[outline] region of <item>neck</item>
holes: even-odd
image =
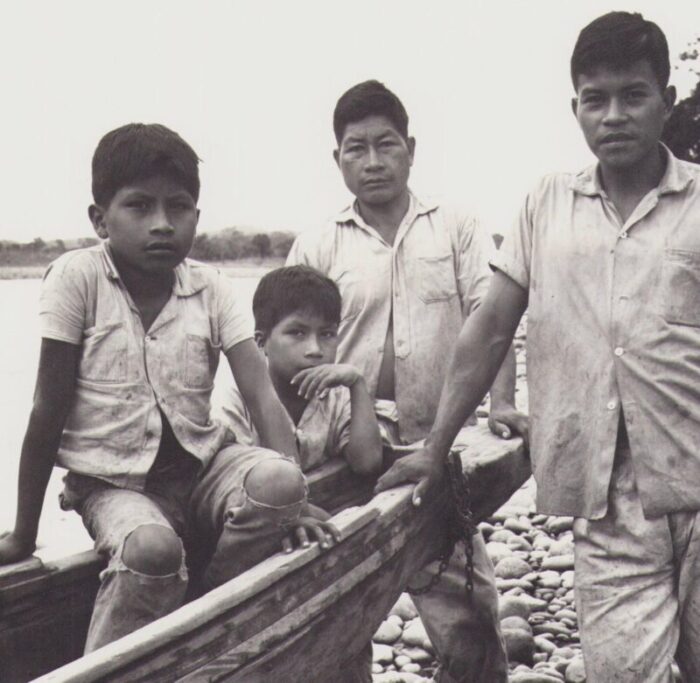
[[[271,373],[271,380],[280,401],[296,425],[304,409],[309,402],[298,394],[298,387],[289,383],[289,381],[276,376]]]
[[[626,168],[614,168],[606,167],[601,163],[600,168],[601,181],[604,188],[611,196],[642,197],[654,188],[658,186],[664,174],[666,167],[666,158],[660,145],[657,145],[648,156],[632,167]]]
[[[410,204],[410,195],[407,188],[400,195],[388,203],[379,205],[370,205],[357,200],[358,211],[365,222],[376,230],[389,244],[393,243],[395,237],[399,227],[407,212]]]
[[[135,299],[141,299],[145,297],[151,298],[155,298],[171,292],[174,281],[174,271],[169,271],[152,274],[143,272],[133,268],[121,261],[114,253],[110,251],[115,266],[124,285],[131,296]]]

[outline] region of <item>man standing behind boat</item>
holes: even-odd
[[[659,27],[638,14],[612,11],[582,29],[572,54],[573,112],[597,163],[577,174],[556,173],[543,178],[528,196],[515,225],[492,264],[498,270],[482,306],[461,332],[436,419],[424,451],[408,456],[380,479],[379,489],[413,480],[420,496],[440,480],[443,459],[464,417],[476,406],[498,368],[523,312],[528,305],[528,381],[532,427],[531,451],[541,513],[574,516],[576,597],[587,680],[599,683],[671,683],[674,656],[687,683],[700,681],[700,307],[700,166],[679,160],[658,141],[674,105],[675,91],[668,83],[670,69],[667,41]]]
[[[422,201],[411,193],[407,184],[416,141],[408,135],[408,117],[400,100],[378,81],[367,81],[354,86],[339,99],[334,112],[334,130],[338,146],[333,155],[355,200],[321,231],[302,234],[293,244],[287,264],[307,263],[338,283],[343,302],[338,361],[356,366],[365,378],[386,438],[395,444],[409,444],[426,436],[434,420],[448,359],[464,319],[475,310],[488,287],[490,276],[488,265],[489,240],[472,217],[433,202]],[[456,552],[437,586],[414,599],[442,665],[439,681],[495,683],[507,680],[507,662],[497,616],[497,598],[492,567],[481,535],[474,538],[474,589],[468,599],[464,591],[464,555]],[[492,390],[492,428],[502,434],[523,427],[524,418],[513,409],[515,366],[512,354]],[[424,585],[435,570],[434,564],[414,580],[417,587]]]

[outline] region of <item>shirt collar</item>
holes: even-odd
[[[439,204],[434,201],[427,201],[419,199],[409,188],[409,196],[410,202],[406,216],[414,218],[418,216],[427,214],[438,208]],[[367,228],[369,227],[364,220],[357,209],[357,199],[353,203],[346,207],[339,213],[335,216],[334,221],[339,224],[346,224],[353,223],[360,227]]]
[[[666,169],[657,188],[659,195],[682,192],[694,178],[686,167],[670,150],[665,144],[660,143],[667,160]],[[574,192],[588,196],[605,195],[601,182],[598,170],[600,164],[596,163],[580,172],[574,176],[571,185]]]
[[[205,288],[207,284],[199,270],[191,267],[190,259],[186,259],[174,269],[175,278],[173,288],[173,293],[177,296],[185,297],[193,295]],[[103,241],[100,246],[106,275],[110,280],[117,281],[121,281],[121,278],[115,265],[107,242]]]

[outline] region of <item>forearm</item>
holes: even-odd
[[[498,311],[492,306],[481,305],[472,315],[461,331],[446,376],[434,425],[426,441],[426,446],[435,457],[441,458],[445,456],[464,422],[476,409],[496,377],[507,353],[517,324],[517,320],[512,324],[499,318]]]
[[[349,440],[345,450],[345,457],[353,471],[363,474],[378,472],[382,464],[382,447],[380,434],[372,401],[363,378],[359,377],[350,388],[351,398],[351,418]]]
[[[18,493],[15,529],[14,533],[23,543],[33,548],[36,539],[41,511],[47,486],[54,465],[59,444],[64,420],[62,416],[45,416],[33,409],[24,440],[21,453],[18,482]]]
[[[298,461],[298,454],[295,436],[288,416],[277,396],[268,380],[248,402],[248,407],[254,424],[259,434],[262,446],[276,451]]]
[[[514,348],[512,344],[510,344],[502,364],[490,389],[491,409],[496,410],[501,407],[514,407],[515,403],[516,371],[516,364]]]

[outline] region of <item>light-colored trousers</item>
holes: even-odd
[[[632,461],[628,445],[622,442],[618,446],[609,494],[607,515],[601,520],[576,519],[574,525],[575,549],[575,590],[582,646],[588,682],[595,683],[673,683],[671,665],[675,656],[686,683],[700,682],[700,512],[682,512],[646,520],[637,492]]]
[[[202,475],[198,474],[196,460],[177,447],[167,454],[161,450],[149,474],[145,490],[141,492],[117,488],[103,481],[70,473],[66,477],[62,500],[63,509],[76,509],[81,515],[85,526],[95,542],[95,550],[107,559],[107,566],[100,574],[101,584],[96,598],[85,648],[86,654],[173,611],[183,603],[188,585],[188,570],[185,563],[185,546],[190,550],[198,543],[208,548],[202,581],[206,589],[219,585],[280,549],[284,530],[261,515],[254,514],[245,503],[243,484],[247,474],[255,463],[283,457],[267,449],[234,444],[222,449]],[[127,566],[123,559],[125,543],[134,530],[147,525],[161,526],[172,530],[185,542],[181,544],[181,563],[178,571],[167,575],[150,575],[141,573]]]

